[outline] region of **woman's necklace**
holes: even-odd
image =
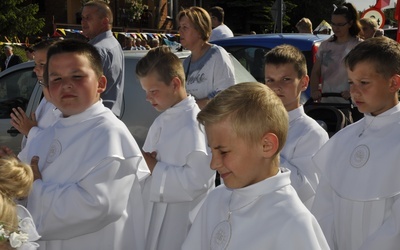
[[[213,250],[225,250],[229,244],[229,243],[231,236],[232,230],[231,226],[230,219],[232,213],[240,210],[252,204],[258,200],[261,196],[261,195],[257,196],[256,198],[242,206],[238,208],[233,210],[230,208],[233,194],[233,191],[232,193],[229,200],[228,209],[228,215],[227,220],[225,220],[219,223],[214,229],[212,233],[210,245],[210,249]]]

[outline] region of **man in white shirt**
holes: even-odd
[[[211,35],[209,40],[210,42],[221,39],[226,38],[233,37],[234,35],[230,28],[223,23],[224,21],[224,9],[218,6],[213,6],[209,11],[210,16],[211,18],[213,30],[212,29]]]

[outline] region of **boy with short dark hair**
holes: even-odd
[[[33,166],[34,180],[33,189],[28,198],[27,208],[31,213],[42,239],[39,243],[43,249],[57,249],[61,250],[80,249],[102,249],[107,250],[144,249],[144,210],[140,184],[138,179],[148,174],[148,169],[138,146],[127,128],[101,101],[100,95],[106,88],[107,79],[102,72],[102,62],[98,52],[94,46],[82,41],[68,39],[55,43],[48,50],[44,76],[44,87],[48,89],[52,103],[60,110],[61,114],[56,123],[44,129],[24,148],[26,157],[22,161],[29,163],[34,155],[39,157],[38,167]]]
[[[204,125],[209,145],[212,152],[211,168],[218,171],[224,183],[211,192],[206,199],[181,249],[187,250],[220,249],[272,249],[276,250],[299,249],[328,249],[327,243],[317,222],[311,213],[302,203],[290,183],[290,171],[279,167],[279,153],[285,142],[288,126],[288,117],[280,99],[266,86],[260,83],[239,83],[221,92],[212,99],[198,115],[198,121]]]
[[[278,96],[282,101],[285,108],[289,116],[289,128],[286,143],[280,154],[281,166],[288,168],[291,172],[291,183],[297,192],[300,198],[307,208],[311,209],[315,195],[315,191],[318,184],[318,178],[317,171],[312,162],[312,156],[328,141],[329,137],[326,131],[313,119],[304,113],[304,109],[300,102],[301,93],[307,89],[309,80],[307,73],[307,66],[304,54],[294,46],[285,44],[275,47],[266,54],[265,59],[265,84],[271,88]]]
[[[356,104],[360,112],[364,113],[364,118],[336,133],[321,149],[313,158],[316,165],[321,171],[322,177],[317,192],[312,211],[318,220],[332,249],[399,249],[400,243],[400,184],[399,179],[400,145],[398,139],[400,135],[400,105],[398,99],[398,92],[400,88],[400,45],[394,40],[385,37],[369,38],[356,46],[345,58],[345,62],[348,74],[352,101]]]
[[[146,98],[156,110],[162,112],[153,123],[149,130],[143,149],[145,159],[152,175],[146,179],[144,186],[144,194],[146,217],[146,250],[158,249],[162,250],[171,249],[180,249],[194,219],[208,192],[214,188],[215,172],[208,168],[210,161],[210,156],[205,135],[195,118],[200,110],[193,96],[188,96],[185,87],[185,73],[180,59],[165,46],[161,46],[150,50],[147,55],[138,62],[136,69],[142,88],[146,91]]]

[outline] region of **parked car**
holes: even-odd
[[[316,53],[321,42],[329,38],[331,35],[317,34],[319,35],[294,33],[292,34],[261,34],[240,36],[214,41],[212,42],[223,47],[239,61],[259,82],[264,83],[264,55],[270,50],[276,46],[283,44],[289,44],[295,46],[303,52],[307,61],[308,73],[311,74],[312,67],[315,61]],[[304,98],[308,100],[309,94],[309,89]]]
[[[10,115],[12,108],[18,107],[22,107],[29,116],[36,108],[42,97],[42,90],[37,81],[36,76],[33,72],[34,62],[27,62],[12,67],[0,73],[0,145],[6,145],[16,152],[20,152],[20,147],[22,136],[17,130],[10,125]],[[121,118],[127,126],[139,145],[142,146],[144,142],[149,128],[154,120],[159,114],[145,99],[145,93],[140,84],[135,74],[136,63],[148,52],[144,51],[125,51],[125,65],[126,69],[125,74],[124,100],[121,114]],[[231,56],[235,69],[236,82],[255,81],[249,72],[232,56]],[[182,60],[190,55],[189,51],[175,52]]]

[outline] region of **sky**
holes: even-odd
[[[375,0],[349,0],[346,2],[349,2],[353,4],[356,8],[358,11],[362,11],[368,9],[371,5],[375,5],[377,1]],[[395,0],[391,0],[391,5],[394,5]]]

